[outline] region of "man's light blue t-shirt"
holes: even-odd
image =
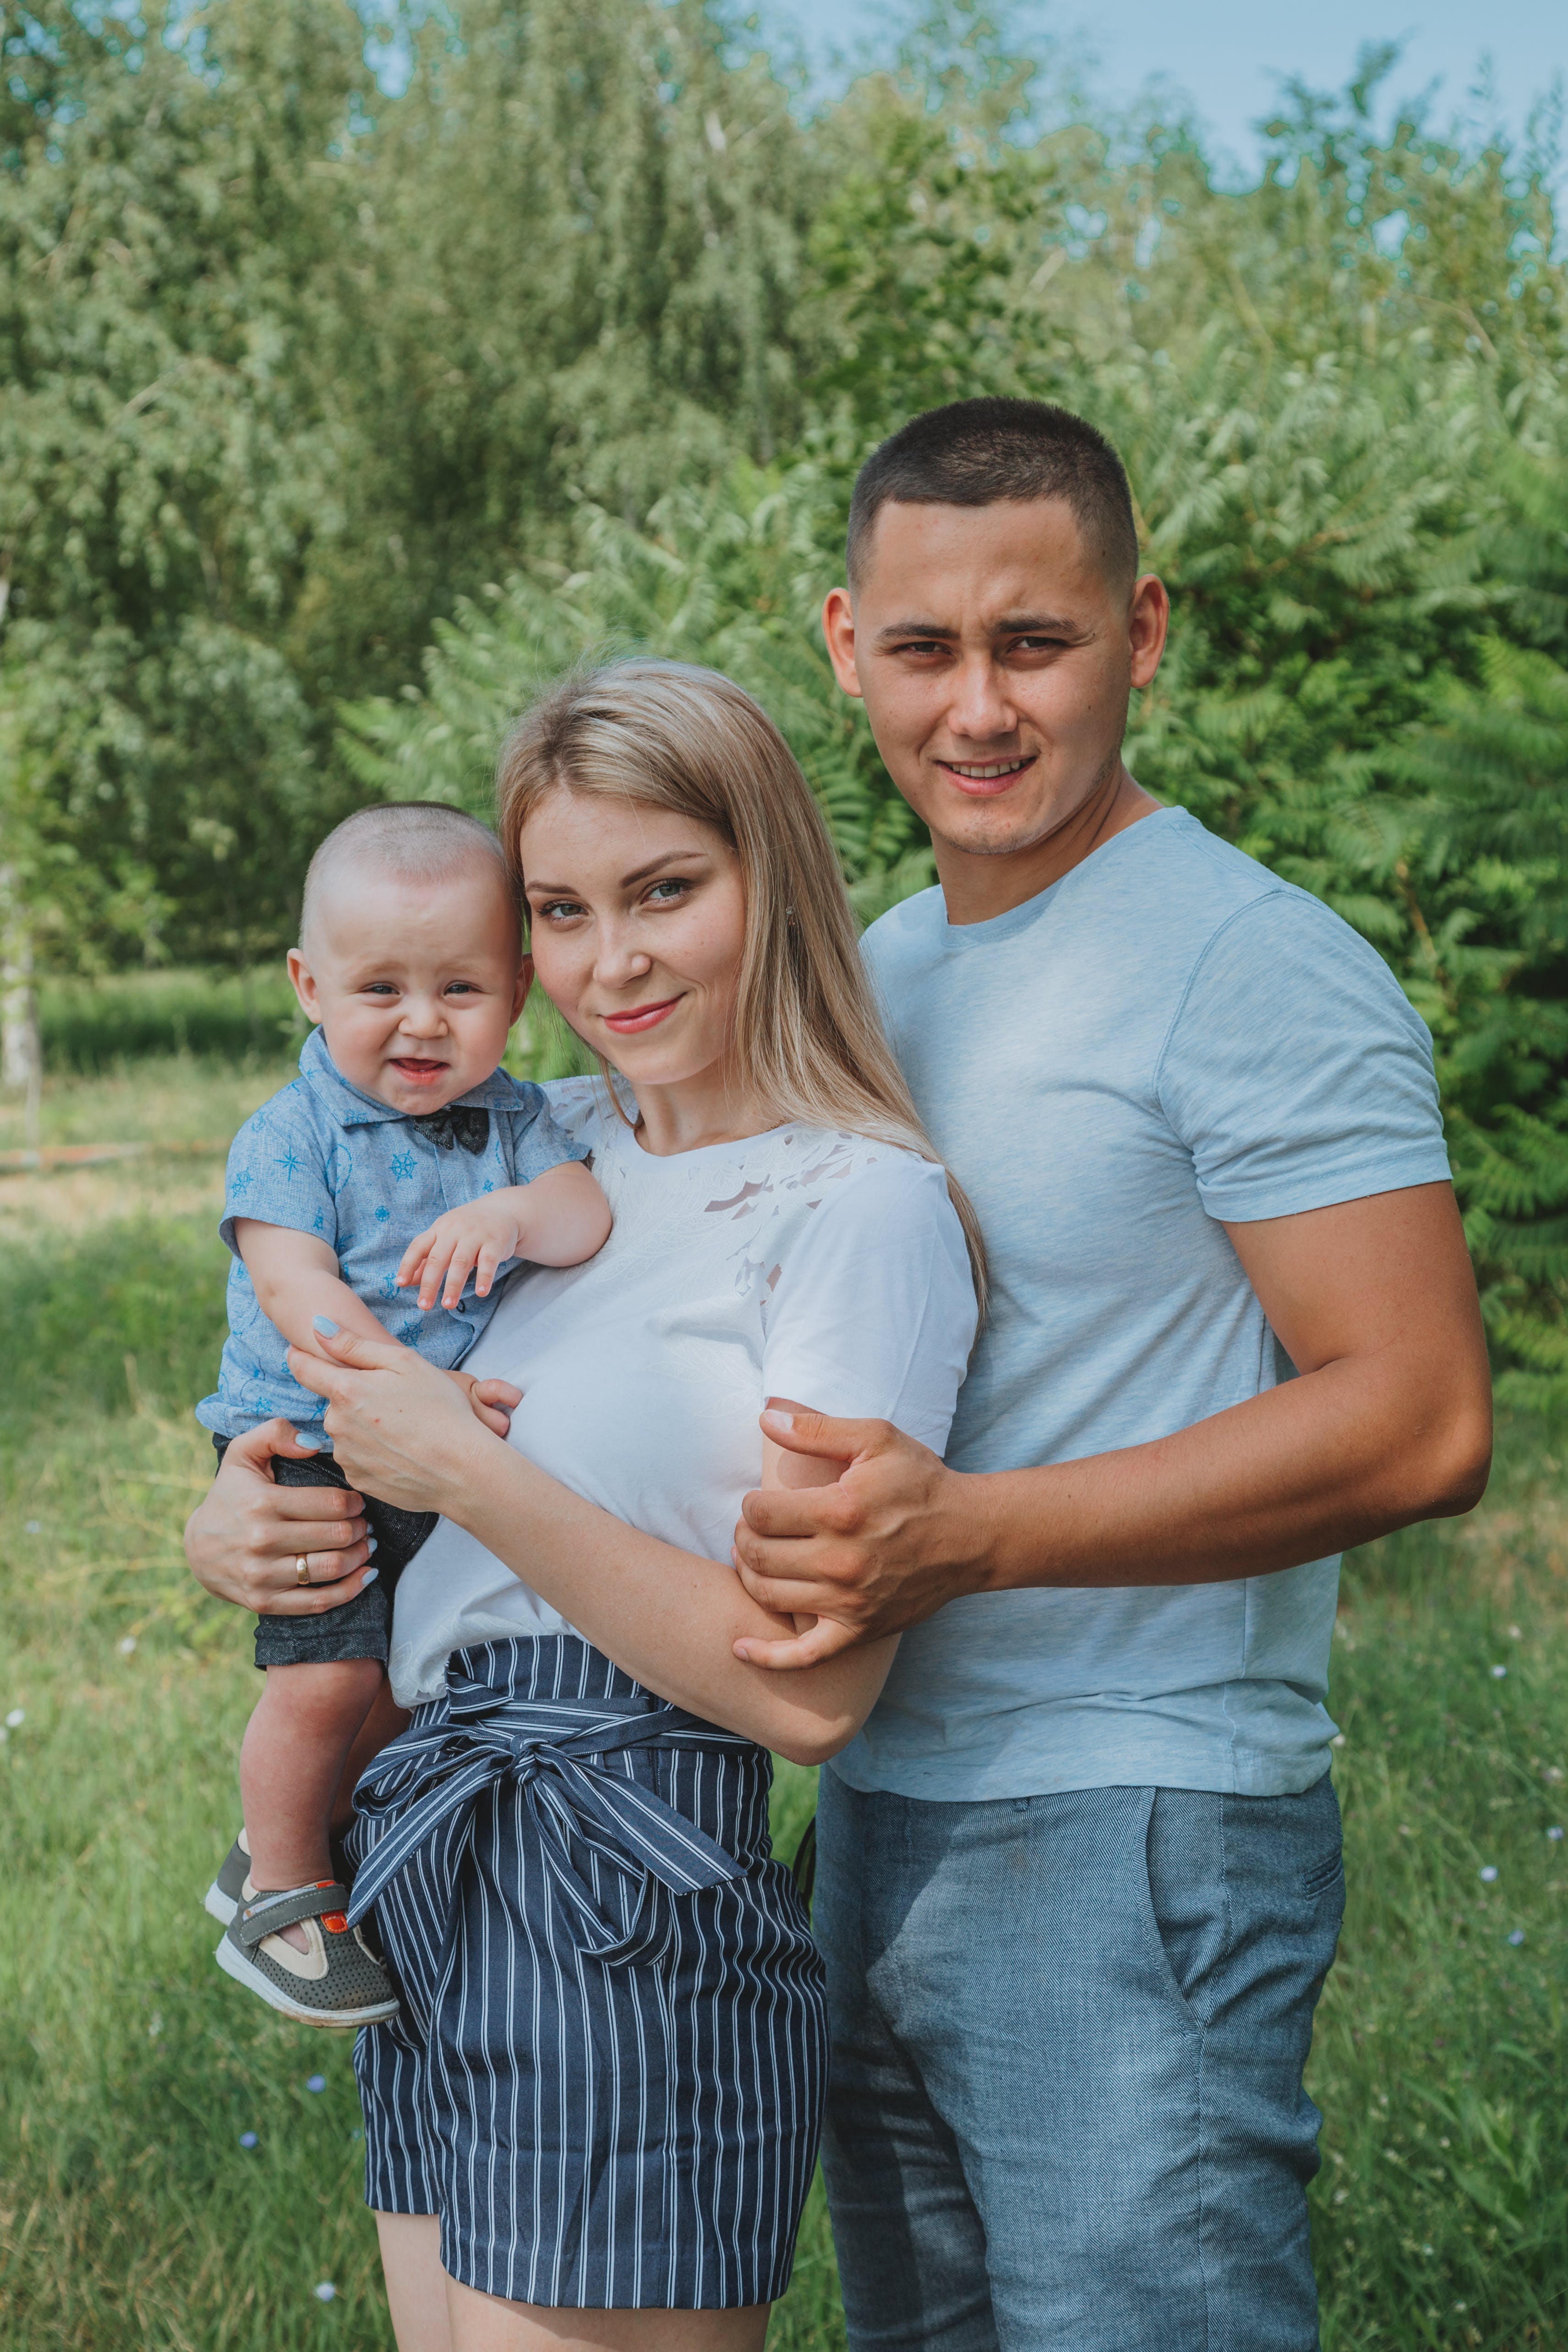
[[[229,1151],[221,1234],[235,1255],[227,1290],[229,1334],[223,1352],[218,1390],[196,1407],[197,1421],[219,1435],[234,1437],[277,1415],[319,1431],[328,1402],[294,1381],[287,1363],[287,1341],[265,1315],[235,1244],[235,1220],[242,1217],[317,1236],[337,1254],[340,1277],[400,1340],[444,1370],[456,1368],[470,1350],[498,1303],[508,1260],[485,1299],[476,1297],[471,1275],[457,1307],[421,1309],[416,1291],[399,1290],[395,1274],[410,1242],[444,1213],[499,1189],[528,1183],[550,1168],[586,1154],[554,1121],[544,1090],[499,1070],[436,1115],[407,1116],[350,1085],[336,1068],[320,1029],[313,1029],[300,1052],[300,1076],[261,1107],[239,1130]]]
[[[894,1045],[934,1143],[975,1202],[990,1255],[990,1313],[957,1407],[946,1459],[964,1472],[1056,1464],[1161,1438],[1265,1391],[1291,1374],[1224,1228],[1448,1179],[1428,1034],[1378,955],[1332,911],[1210,835],[1186,812],[1164,809],[1136,823],[1037,898],[991,921],[950,928],[939,889],[912,898],[876,922],[862,943]],[[966,1598],[904,1635],[883,1696],[833,1769],[852,1786],[931,1799],[977,1800],[1132,1782],[1262,1795],[1303,1790],[1325,1769],[1333,1726],[1323,1706],[1339,1562],[1330,1558],[1269,1576],[1204,1585],[1034,1591]]]

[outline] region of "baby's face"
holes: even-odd
[[[290,951],[288,969],[304,1011],[322,1027],[334,1065],[350,1084],[403,1114],[437,1110],[486,1079],[500,1064],[511,1024],[522,1009],[532,966],[520,952],[518,925],[500,877],[487,859],[476,859],[443,883],[402,880],[370,866],[348,868],[335,882],[302,948]]]

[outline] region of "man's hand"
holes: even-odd
[[[522,1402],[522,1391],[510,1383],[497,1379],[480,1380],[460,1370],[452,1370],[445,1375],[463,1391],[476,1416],[486,1427],[504,1439],[509,1433],[511,1414]]]
[[[1421,1519],[1469,1511],[1484,1490],[1490,1453],[1490,1379],[1475,1285],[1451,1187],[1437,1181],[1306,1213],[1225,1227],[1269,1321],[1299,1375],[1158,1440],[1066,1462],[1009,1471],[957,1474],[883,1423],[838,1422],[801,1411],[761,1425],[777,1445],[848,1464],[832,1486],[747,1495],[735,1545],[735,1562],[753,1597],[780,1614],[833,1619],[857,1639],[916,1623],[958,1595],[1039,1588],[1117,1588],[1213,1583],[1272,1573],[1335,1553]],[[756,1647],[755,1664],[801,1664],[814,1628],[794,1641]]]
[[[475,1273],[476,1297],[487,1297],[500,1265],[520,1254],[525,1187],[508,1187],[444,1213],[411,1243],[398,1268],[396,1279],[399,1288],[418,1286],[420,1309],[430,1310],[438,1301],[448,1310],[458,1307],[469,1275]]]
[[[956,1595],[978,1589],[986,1532],[973,1496],[936,1454],[883,1421],[841,1420],[801,1410],[785,1412],[771,1409],[761,1416],[763,1434],[789,1452],[841,1461],[846,1465],[834,1484],[759,1490],[747,1494],[735,1535],[734,1561],[751,1597],[777,1614],[820,1621],[790,1640],[768,1643],[747,1638],[743,1654],[752,1664],[777,1668],[809,1666],[854,1643],[894,1633],[926,1619]]]

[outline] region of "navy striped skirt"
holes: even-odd
[[[446,1696],[423,1707],[360,1781],[350,1849],[357,1866],[351,1916],[371,1910],[402,2001],[398,2017],[361,2033],[355,2049],[367,2144],[367,2202],[378,2211],[440,2215],[443,2267],[475,2290],[536,2305],[580,2308],[727,2309],[773,2301],[786,2287],[819,2137],[828,2055],[823,1973],[801,1902],[768,1838],[770,1758],[757,1745],[662,1702],[577,1636],[475,1644],[452,1655]]]

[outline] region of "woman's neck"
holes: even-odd
[[[776,1111],[723,1066],[671,1085],[645,1084],[633,1089],[638,1110],[637,1137],[641,1147],[654,1156],[671,1156],[716,1144],[745,1139],[779,1123]]]

